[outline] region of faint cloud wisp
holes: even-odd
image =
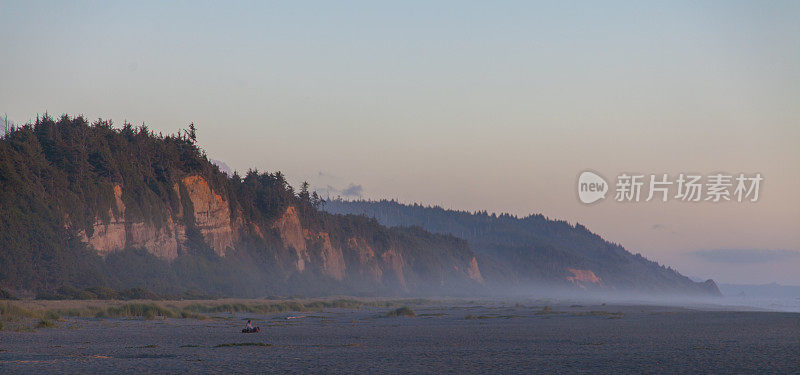
[[[324,187],[318,187],[314,189],[320,196],[328,198],[360,199],[363,198],[364,190],[362,185],[358,184],[350,183],[347,187],[343,188],[337,188],[331,185],[328,185]]]

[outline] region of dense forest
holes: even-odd
[[[599,282],[583,282],[581,286],[648,293],[661,292],[692,291],[701,293],[720,294],[712,281],[697,283],[669,268],[648,260],[639,254],[632,254],[618,244],[610,243],[580,224],[571,225],[564,221],[549,219],[538,213],[521,218],[507,214],[489,214],[485,211],[472,213],[464,211],[448,210],[438,206],[408,205],[391,200],[369,201],[346,201],[338,199],[326,203],[325,211],[342,214],[354,214],[377,219],[381,224],[393,227],[416,226],[435,233],[448,234],[467,240],[472,250],[496,261],[513,272],[523,285],[557,284],[565,282],[570,275],[566,268],[589,270],[599,278]]]
[[[196,130],[193,125],[175,135],[155,134],[144,125],[135,127],[125,122],[120,128],[102,119],[90,124],[82,117],[53,119],[47,115],[8,132],[0,142],[0,287],[23,293],[44,293],[73,288],[109,287],[114,289],[141,288],[170,294],[194,291],[205,294],[241,296],[284,295],[314,295],[344,293],[369,295],[432,292],[458,288],[469,290],[477,285],[466,276],[451,272],[453,264],[468,263],[473,255],[464,241],[415,229],[390,229],[364,217],[331,215],[317,210],[323,201],[304,184],[298,191],[288,184],[282,172],[267,173],[251,170],[244,176],[223,174],[196,145]],[[185,182],[200,180],[208,185],[213,194],[226,203],[219,211],[226,215],[224,225],[210,229],[204,224],[218,218],[194,217],[193,213],[209,215],[196,207]],[[88,243],[108,239],[115,224],[121,228],[120,246],[102,253]],[[161,257],[157,235],[176,243],[177,257]],[[214,230],[232,238],[227,252],[211,248]],[[286,213],[292,214],[281,228],[276,223]],[[121,203],[115,203],[115,187],[119,187]],[[200,176],[194,180],[186,180],[187,176]]]

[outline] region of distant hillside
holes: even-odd
[[[324,209],[332,213],[363,215],[391,227],[405,227],[416,226],[435,233],[452,235],[466,240],[479,259],[489,258],[497,262],[497,266],[510,270],[520,285],[574,286],[585,289],[629,291],[645,293],[667,293],[721,295],[713,280],[697,283],[671,269],[650,261],[638,254],[632,254],[619,245],[608,242],[579,224],[573,226],[564,221],[551,220],[541,215],[532,215],[520,218],[505,214],[498,216],[484,212],[471,213],[415,204],[409,205],[387,200],[375,201],[355,201],[333,200],[324,204]]]
[[[378,295],[397,294],[461,294],[483,289],[486,282],[474,255],[465,241],[446,235],[434,234],[418,229],[385,228],[375,221],[362,217],[333,215],[317,210],[322,201],[304,185],[298,191],[288,185],[282,173],[249,172],[244,176],[224,174],[197,146],[194,126],[176,135],[158,135],[146,128],[127,125],[117,128],[102,119],[90,125],[83,117],[53,119],[46,116],[12,131],[0,140],[0,287],[21,294],[90,287],[141,288],[164,293],[192,292],[236,296],[352,294]]]

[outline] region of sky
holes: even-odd
[[[406,2],[200,2],[0,1],[0,113],[21,124],[42,113],[78,115],[146,125],[158,132],[171,133],[195,123],[199,142],[211,158],[221,160],[235,170],[283,171],[294,185],[306,180],[322,192],[370,199],[391,198],[472,211],[507,212],[522,216],[535,213],[582,224],[611,241],[693,276],[731,283],[778,283],[800,285],[800,31],[800,3],[779,1],[529,2],[410,1]],[[665,174],[762,173],[758,202],[615,202],[613,191],[597,204],[585,205],[577,199],[577,176],[584,170],[595,171],[613,185],[620,173]]]

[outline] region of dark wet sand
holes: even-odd
[[[666,307],[608,306],[553,306],[551,313],[543,313],[542,306],[484,305],[454,304],[446,306],[412,306],[418,317],[382,318],[389,309],[332,310],[316,313],[219,315],[211,320],[175,319],[159,320],[70,318],[58,323],[58,328],[27,332],[0,332],[0,373],[186,373],[234,372],[353,373],[702,373],[800,373],[800,313],[700,311]],[[250,318],[263,329],[260,334],[240,334],[245,318]],[[268,346],[215,346],[235,343],[262,343]]]

